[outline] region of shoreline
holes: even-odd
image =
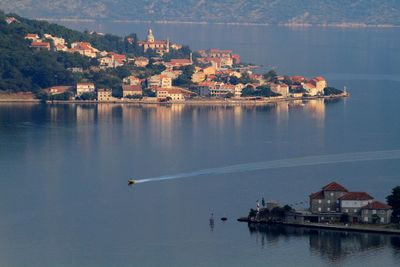
[[[339,95],[322,96],[302,97],[272,98],[256,99],[237,99],[233,98],[227,99],[194,99],[190,100],[178,101],[161,102],[153,100],[133,100],[121,99],[109,101],[85,100],[49,100],[45,102],[38,99],[30,99],[12,98],[0,99],[0,103],[32,103],[55,104],[126,104],[147,105],[151,104],[162,105],[178,104],[183,105],[195,105],[213,106],[236,105],[250,105],[255,106],[260,105],[264,105],[282,102],[303,101],[318,99],[336,99],[349,97],[351,95],[348,93],[343,93]]]
[[[242,222],[246,222],[249,224],[261,225],[265,224],[278,225],[298,227],[305,228],[315,228],[327,230],[346,231],[360,232],[369,233],[375,233],[395,235],[400,235],[400,229],[386,228],[373,226],[355,225],[334,224],[312,223],[289,223],[289,222],[255,221],[249,220],[247,217],[237,218],[237,221]]]
[[[204,25],[216,25],[239,26],[273,26],[295,28],[310,28],[314,27],[323,28],[343,28],[347,29],[376,28],[399,28],[400,25],[390,24],[376,24],[354,23],[319,23],[315,24],[307,23],[280,23],[276,24],[256,22],[217,22],[199,21],[159,20],[148,20],[116,19],[94,19],[72,18],[51,18],[39,17],[34,19],[42,21],[60,22],[85,23],[99,23],[103,22],[120,23],[146,23],[161,24],[165,25],[169,24]]]

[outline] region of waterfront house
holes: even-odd
[[[310,202],[310,212],[314,213],[340,212],[340,207],[339,198],[343,196],[348,193],[347,189],[341,185],[335,182],[331,182],[322,188],[322,190],[315,193],[313,193],[309,196]]]
[[[124,98],[130,96],[141,96],[143,94],[142,90],[141,85],[124,85],[122,86],[123,96]]]
[[[175,101],[183,101],[184,99],[184,95],[182,91],[178,88],[157,88],[155,89],[156,93],[156,97],[158,101],[164,101],[168,99]]]
[[[44,90],[49,93],[51,95],[55,95],[64,93],[69,92],[71,92],[73,88],[72,86],[53,86]]]
[[[215,82],[209,81],[202,81],[204,82],[200,82],[198,85],[194,85],[190,87],[190,90],[200,96],[208,96],[210,95],[210,91],[215,88]]]
[[[287,84],[281,83],[273,83],[269,85],[272,92],[279,94],[284,97],[288,97],[289,93],[289,86]]]
[[[94,93],[95,91],[95,85],[92,83],[82,82],[84,83],[77,83],[76,88],[76,93],[78,97],[84,93]]]
[[[312,79],[305,83],[302,83],[302,87],[308,92],[308,94],[312,96],[321,95],[324,93],[324,88],[327,87],[327,83],[325,79],[323,77],[319,76]]]
[[[373,202],[374,198],[367,193],[365,192],[349,192],[339,198],[340,208],[340,212],[349,216],[350,221],[354,222],[358,222],[359,220],[359,215],[362,207],[363,207],[367,205],[372,202]]]
[[[375,200],[372,196],[365,192],[350,192],[341,185],[335,182],[333,182],[321,188],[323,189],[310,195],[310,211],[312,215],[307,220],[312,220],[316,222],[336,222],[345,220],[354,223],[373,223],[386,224],[390,223],[390,219],[392,212],[392,210],[390,206]]]
[[[362,207],[361,208],[361,221],[364,223],[386,224],[390,223],[392,212],[392,207],[386,204],[382,203],[378,201],[373,201]]]
[[[98,89],[97,92],[97,99],[99,102],[110,101],[114,100],[112,96],[112,89]]]

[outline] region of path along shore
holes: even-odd
[[[385,234],[400,235],[400,229],[391,228],[390,225],[375,225],[353,224],[343,224],[321,223],[292,223],[280,221],[268,221],[263,220],[259,221],[250,220],[246,217],[241,217],[243,218],[236,219],[241,222],[246,222],[250,224],[269,224],[284,225],[297,227],[314,228],[324,229],[331,230],[350,231],[365,232],[378,233]]]
[[[338,95],[322,96],[298,97],[276,97],[256,99],[254,98],[227,98],[223,99],[211,98],[198,98],[179,101],[160,102],[155,99],[146,98],[140,99],[116,99],[109,101],[85,100],[50,100],[43,103],[49,104],[101,104],[105,103],[112,104],[136,104],[145,105],[150,104],[165,105],[172,104],[195,105],[206,105],[210,106],[221,105],[264,105],[273,103],[284,102],[304,101],[316,99],[334,99],[348,97],[349,93],[343,93]],[[43,101],[33,98],[21,98],[9,96],[3,99],[0,94],[0,103],[39,103]]]

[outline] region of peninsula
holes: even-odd
[[[0,55],[0,63],[4,66],[0,82],[0,101],[38,101],[54,103],[94,102],[145,103],[235,104],[264,103],[301,99],[343,97],[348,96],[347,92],[328,86],[328,82],[323,76],[307,77],[296,75],[279,75],[273,70],[258,74],[256,66],[242,63],[240,55],[231,50],[211,48],[206,50],[193,51],[187,46],[167,40],[156,39],[155,34],[149,29],[146,38],[141,41],[135,33],[122,37],[94,32],[77,32],[55,24],[27,19],[15,15],[0,13],[1,32],[6,38],[0,41],[0,46],[3,51]]]
[[[305,209],[296,209],[296,206],[305,204],[305,202],[301,202],[281,207],[277,202],[271,202],[265,203],[264,198],[262,200],[262,208],[257,200],[256,209],[251,209],[248,216],[240,218],[237,221],[247,222],[251,224],[278,224],[312,228],[317,228],[337,230],[373,232],[393,234],[400,235],[400,229],[399,225],[400,219],[400,205],[399,201],[400,193],[400,186],[396,187],[392,190],[392,194],[387,197],[388,204],[379,201],[366,192],[353,192],[336,182],[331,182],[318,191],[309,195],[309,208]]]

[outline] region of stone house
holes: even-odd
[[[361,208],[361,222],[366,223],[386,224],[390,223],[391,219],[392,211],[392,207],[386,204],[382,203],[378,201],[373,201],[362,207]]]
[[[348,193],[347,189],[341,185],[335,182],[332,182],[322,188],[322,190],[315,193],[313,193],[309,196],[310,202],[310,211],[313,213],[320,213],[339,212],[340,210],[339,198],[343,196]]]

